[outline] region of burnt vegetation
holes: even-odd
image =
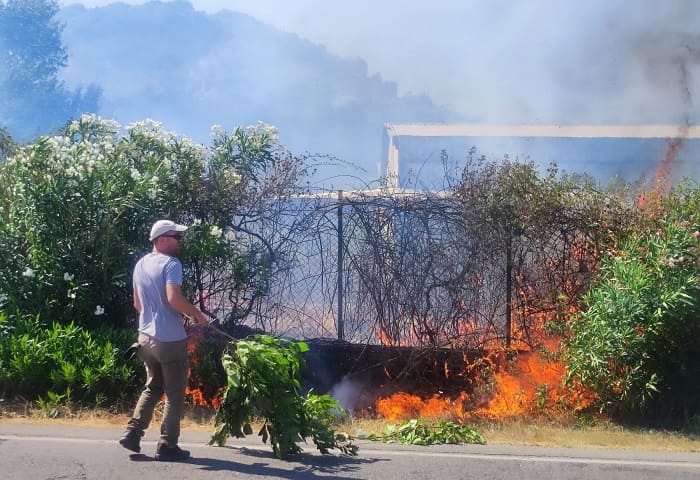
[[[305,373],[307,386],[325,392],[351,385],[355,392],[348,404],[357,409],[371,409],[376,398],[404,390],[427,397],[437,392],[452,396],[484,389],[518,352],[542,351],[548,339],[570,336],[571,320],[582,310],[581,299],[595,281],[601,260],[649,219],[634,203],[638,190],[631,185],[612,183],[604,188],[587,177],[560,174],[554,165],[542,175],[532,162],[488,161],[472,152],[458,178],[448,179],[449,188],[441,192],[381,191],[282,195],[266,202],[264,213],[240,218],[240,225],[250,225],[244,245],[260,241],[273,261],[251,269],[259,274],[260,294],[239,314],[240,294],[233,283],[227,296],[210,296],[209,306],[229,332],[244,326],[283,337],[305,339],[310,346]],[[476,368],[477,361],[493,351],[504,352],[485,368]],[[545,352],[552,358],[563,362],[562,351]]]

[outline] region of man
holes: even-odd
[[[119,443],[131,451],[140,452],[140,440],[152,419],[154,409],[165,393],[166,399],[159,440],[155,456],[156,460],[175,461],[189,458],[189,451],[179,448],[180,421],[183,414],[185,393],[188,377],[188,361],[186,343],[186,334],[183,323],[182,314],[193,317],[199,325],[208,325],[206,317],[182,295],[182,265],[177,257],[186,227],[167,220],[159,220],[152,226],[149,239],[153,245],[153,250],[138,261],[133,272],[133,304],[139,315],[137,356],[145,363],[147,375],[146,385],[140,396],[134,412]]]

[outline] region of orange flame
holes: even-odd
[[[377,401],[376,406],[376,410],[379,415],[387,420],[394,421],[405,419],[422,417],[427,418],[451,418],[456,417],[461,419],[463,417],[461,404],[468,399],[468,394],[462,392],[458,398],[452,399],[435,394],[426,400],[421,399],[419,396],[401,392],[399,392],[387,398],[382,398]]]
[[[641,194],[637,202],[637,207],[641,209],[645,209],[657,203],[670,189],[670,184],[673,165],[680,150],[683,146],[685,138],[688,134],[689,127],[687,125],[680,128],[678,137],[666,140],[666,151],[659,165],[655,174],[655,184],[652,191]]]
[[[193,405],[197,406],[210,408],[217,409],[220,405],[221,401],[219,396],[211,398],[207,398],[203,392],[199,387],[194,388],[187,386],[185,392],[192,400]]]
[[[191,376],[192,370],[191,368],[188,374],[188,384],[185,391],[186,396],[189,396],[194,406],[218,409],[221,402],[221,395],[226,388],[220,388],[214,395],[210,397],[206,395],[202,385],[195,385],[195,379]],[[204,340],[204,334],[201,328],[191,327],[193,328],[187,328],[188,332],[188,338],[187,347],[190,364],[196,366],[199,361],[197,348]]]
[[[590,405],[594,399],[592,395],[580,388],[567,388],[564,383],[566,370],[563,363],[537,351],[520,353],[514,364],[509,365],[505,351],[491,353],[488,363],[497,371],[493,374],[491,386],[485,385],[472,394],[463,392],[452,398],[435,394],[424,400],[421,396],[400,392],[376,401],[376,411],[378,415],[392,421],[421,417],[450,418],[462,421],[471,418],[499,419],[516,416],[535,414],[554,414],[566,410],[578,411]],[[481,388],[489,392],[478,392]]]

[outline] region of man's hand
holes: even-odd
[[[207,318],[201,311],[197,310],[196,314],[194,318],[196,322],[197,325],[204,326],[209,326],[209,322]]]

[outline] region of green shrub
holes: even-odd
[[[130,331],[107,328],[97,328],[90,331],[73,323],[63,325],[56,323],[45,325],[36,317],[18,315],[9,317],[0,312],[0,398],[11,398],[20,395],[28,399],[38,399],[44,402],[76,402],[89,405],[98,405],[108,398],[113,403],[129,401],[143,381],[142,366],[138,360],[124,360],[121,353],[132,343],[134,334]]]
[[[615,415],[630,417],[641,415],[669,420],[697,412],[700,393],[696,383],[699,370],[697,340],[700,330],[700,191],[697,187],[684,187],[660,202],[649,225],[622,243],[619,249],[601,262],[599,279],[583,300],[584,311],[570,326],[572,334],[568,342],[569,381],[579,383],[597,395],[599,408]]]
[[[187,294],[251,289],[260,290],[268,284],[260,272],[269,272],[274,252],[263,255],[257,252],[265,239],[242,246],[236,238],[236,221],[248,211],[253,218],[285,189],[294,189],[304,160],[288,159],[280,164],[287,174],[282,176],[273,168],[282,152],[274,128],[262,124],[234,130],[233,135],[215,128],[212,147],[198,145],[188,138],[165,130],[159,123],[148,120],[127,126],[125,132],[118,123],[87,114],[70,124],[62,135],[39,138],[35,143],[14,149],[0,166],[0,284],[0,310],[17,311],[65,324],[75,322],[85,326],[108,325],[122,326],[135,316],[131,302],[130,268],[142,254],[150,250],[147,234],[154,220],[165,217],[192,226],[182,252]]]

